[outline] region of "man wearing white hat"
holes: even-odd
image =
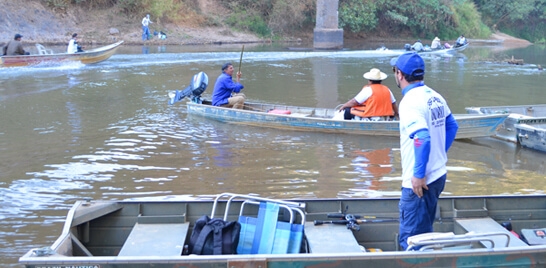
[[[368,84],[363,87],[360,93],[343,105],[339,110],[340,112],[344,112],[344,119],[349,120],[379,121],[386,120],[391,120],[395,117],[398,118],[398,108],[396,104],[396,100],[391,90],[386,86],[381,84],[383,80],[387,78],[387,75],[375,67],[368,72],[363,74],[364,78],[369,80]]]

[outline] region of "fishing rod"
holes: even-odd
[[[354,222],[358,224],[367,223],[377,223],[392,222],[396,222],[399,220],[395,219],[384,219],[364,220],[358,219],[354,221]],[[314,225],[330,224],[346,224],[350,222],[350,220],[330,220],[326,221],[322,220],[315,220],[314,223]]]
[[[243,44],[242,49],[240,56],[240,60],[239,65],[238,72],[239,74],[241,70],[242,60],[244,50],[244,46]]]
[[[332,224],[341,224],[346,225],[348,229],[358,231],[361,229],[359,224],[368,223],[376,223],[393,222],[397,222],[398,219],[391,218],[387,218],[381,219],[374,216],[365,216],[349,214],[337,213],[326,214],[328,218],[342,218],[339,220],[329,220],[331,221],[315,220],[313,225]]]

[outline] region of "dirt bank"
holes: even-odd
[[[177,25],[163,23],[155,18],[151,18],[155,23],[150,25],[150,31],[163,31],[168,34],[166,40],[156,40],[142,41],[141,17],[130,17],[123,16],[121,11],[114,8],[90,11],[79,8],[72,8],[67,11],[50,9],[44,5],[45,1],[31,0],[0,0],[0,44],[12,39],[15,33],[23,34],[23,42],[29,44],[39,43],[44,44],[66,44],[73,33],[78,33],[80,44],[108,44],[118,40],[124,40],[126,44],[166,44],[175,45],[221,43],[244,43],[271,42],[271,40],[261,38],[249,33],[240,32],[224,27],[196,27],[192,22]],[[222,16],[217,0],[197,0],[203,12],[213,15]],[[494,33],[490,39],[504,40],[505,45],[510,43],[515,44],[530,43],[525,40],[519,39],[500,33]],[[308,41],[312,40],[312,33],[305,32],[293,37],[287,37],[284,41],[291,42]]]
[[[514,37],[500,32],[497,32],[492,34],[491,39],[496,40],[502,40],[505,47],[506,46],[526,46],[532,44],[532,43],[527,40]]]
[[[165,44],[190,44],[223,43],[266,42],[270,40],[260,38],[252,34],[233,31],[225,27],[192,27],[191,22],[187,25],[176,25],[162,23],[155,18],[151,18],[155,23],[150,25],[150,31],[164,31],[169,37],[165,40],[142,41],[141,17],[129,18],[122,16],[120,11],[114,8],[90,11],[79,8],[72,8],[67,11],[59,10],[53,10],[45,6],[43,1],[31,0],[0,0],[1,9],[0,10],[0,44],[12,39],[16,32],[22,34],[24,43],[65,44],[70,40],[72,33],[77,33],[80,38],[79,42],[83,44],[108,44],[118,40],[124,40],[126,44],[160,43]],[[206,7],[211,0],[199,0]]]

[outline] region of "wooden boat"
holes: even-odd
[[[55,64],[74,61],[83,63],[84,64],[91,64],[100,62],[108,59],[115,53],[118,48],[124,41],[119,41],[119,42],[98,48],[87,50],[83,52],[70,54],[68,53],[59,53],[28,55],[6,56],[2,56],[0,62],[2,67],[11,67],[30,66],[42,64]]]
[[[31,249],[19,259],[19,263],[28,268],[47,267],[91,267],[110,268],[133,267],[268,267],[272,268],[289,267],[542,267],[546,262],[546,195],[447,197],[440,198],[433,233],[412,238],[411,246],[415,251],[400,251],[397,240],[398,228],[398,199],[334,199],[278,200],[226,193],[218,196],[203,197],[193,200],[119,201],[77,201],[69,211],[61,234],[51,246]],[[295,218],[292,224],[303,225],[291,232],[306,234],[299,240],[300,250],[294,253],[268,253],[270,249],[258,254],[202,255],[186,255],[185,249],[189,242],[196,221],[204,215],[245,224],[241,219],[258,219],[254,227],[273,230],[273,239],[256,236],[255,240],[246,240],[240,231],[239,244],[243,240],[262,245],[278,242],[280,224],[290,224],[285,218]],[[271,204],[285,208],[260,219],[260,208],[248,205],[242,218],[242,206],[253,202],[260,204]],[[515,236],[522,234],[522,240]],[[506,230],[511,227],[514,232]]]
[[[274,104],[256,103],[245,102],[245,109],[235,109],[212,106],[210,101],[202,101],[202,103],[198,103],[191,101],[187,103],[187,113],[193,115],[197,115],[224,122],[245,125],[307,131],[315,131],[331,133],[339,133],[399,137],[399,125],[398,121],[375,121],[337,120],[333,119],[336,109],[290,106]],[[456,138],[460,139],[493,136],[497,128],[504,120],[508,115],[504,114],[492,115],[484,115],[456,114],[455,117],[459,125],[459,129]],[[290,114],[283,114],[271,113],[277,111],[283,111]]]
[[[518,125],[529,124],[542,124],[546,123],[546,104],[536,104],[532,105],[501,106],[473,107],[466,107],[467,114],[480,114],[484,115],[493,114],[504,114],[508,115],[505,121],[501,124],[494,137],[499,139],[516,143],[518,142]]]

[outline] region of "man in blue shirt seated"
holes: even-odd
[[[467,42],[466,38],[463,36],[465,35],[461,35],[456,41],[455,47],[459,47],[465,45]]]
[[[420,38],[419,40],[418,40],[411,46],[412,50],[419,52],[423,51],[424,49],[423,43],[422,45]]]
[[[245,98],[246,97],[241,91],[244,87],[240,82],[241,72],[237,72],[236,78],[236,82],[232,81],[232,77],[234,70],[233,65],[229,62],[222,65],[222,73],[217,79],[214,88],[212,99],[212,105],[216,106],[227,107],[231,107],[235,109],[243,109]]]

